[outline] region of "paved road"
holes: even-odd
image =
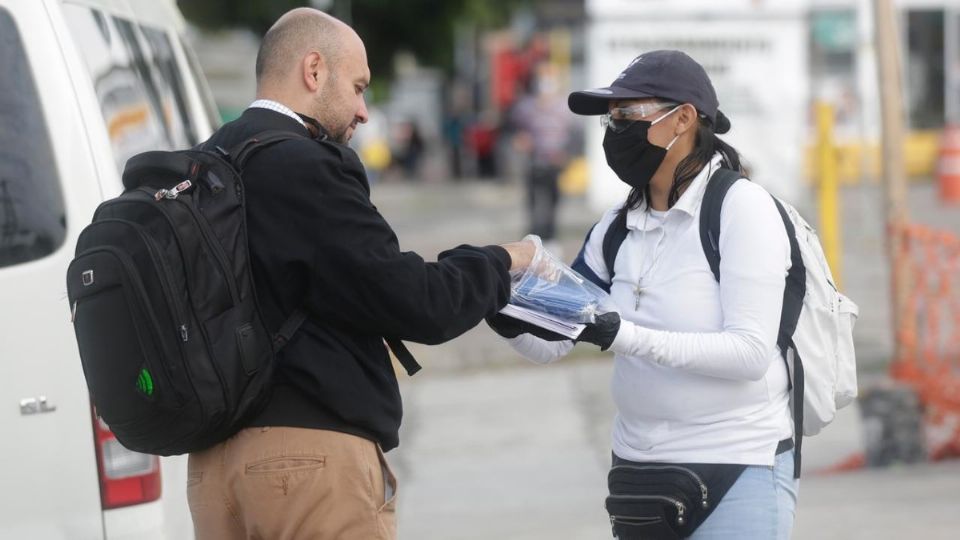
[[[503,539],[530,540],[603,538],[607,530],[603,506],[607,453],[591,436],[605,422],[590,412],[595,386],[588,378],[605,378],[606,367],[598,363],[590,367],[571,364],[557,369],[534,366],[411,380],[404,388],[407,405],[415,420],[406,425],[402,450],[397,451],[398,475],[406,484],[400,511],[401,539],[455,539],[472,540]]]
[[[402,481],[399,518],[400,540],[595,540],[610,537],[602,504],[609,457],[608,435],[613,410],[607,390],[611,367],[608,357],[588,357],[542,366],[520,364],[488,370],[412,378],[402,384],[408,413],[401,448],[388,455]],[[866,470],[827,476],[811,472],[844,458],[855,445],[859,428],[856,410],[846,408],[844,416],[818,436],[805,441],[806,476],[802,479],[795,540],[852,540],[955,539],[960,531],[960,461],[929,465]]]

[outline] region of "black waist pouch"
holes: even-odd
[[[672,540],[689,537],[696,529],[705,520],[745,469],[746,465],[728,464],[699,464],[643,463],[630,462],[614,456],[614,463],[608,475],[609,495],[606,500],[606,507],[610,517],[614,537],[620,540]]]

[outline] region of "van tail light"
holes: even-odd
[[[104,510],[156,501],[161,495],[161,485],[160,464],[157,456],[131,451],[122,446],[108,427],[95,413],[93,419],[102,504]]]

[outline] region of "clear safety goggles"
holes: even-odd
[[[646,102],[626,107],[615,107],[605,114],[601,115],[600,120],[604,129],[608,129],[616,133],[619,133],[625,130],[634,122],[650,116],[658,112],[666,109],[679,107],[677,103],[661,102]]]

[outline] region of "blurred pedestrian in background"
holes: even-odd
[[[398,150],[397,154],[398,162],[405,178],[412,180],[420,180],[419,171],[421,161],[425,148],[425,143],[416,120],[410,119],[397,124],[397,138]]]
[[[535,251],[532,242],[483,247],[461,246],[442,253],[430,264],[414,252],[401,252],[396,235],[370,200],[370,187],[358,156],[346,145],[357,127],[369,119],[363,93],[371,82],[364,43],[350,27],[318,10],[298,8],[282,16],[264,36],[256,61],[257,98],[240,118],[221,127],[206,144],[229,149],[269,131],[285,131],[292,136],[252,155],[243,171],[252,272],[266,327],[276,329],[297,309],[307,316],[278,356],[271,391],[262,407],[236,435],[206,450],[190,454],[188,496],[197,538],[341,539],[388,540],[396,537],[397,482],[383,453],[398,446],[402,407],[397,378],[385,342],[410,374],[420,368],[400,340],[437,344],[454,338],[505,306],[510,294],[510,271],[525,268]]]
[[[608,210],[590,232],[572,268],[609,291],[620,316],[601,320],[578,338],[615,352],[612,392],[617,411],[612,437],[613,460],[608,506],[618,538],[788,539],[792,531],[798,486],[794,473],[793,424],[789,407],[788,372],[776,346],[790,253],[788,236],[772,197],[759,184],[737,181],[724,198],[718,247],[721,255],[719,284],[704,255],[700,234],[700,211],[704,190],[719,167],[744,175],[738,152],[716,136],[730,130],[730,121],[719,111],[717,95],[703,67],[680,51],[652,51],[636,57],[609,87],[571,93],[567,104],[575,114],[601,116],[604,133],[603,147],[608,165],[631,190],[625,202]],[[525,356],[539,363],[554,361],[573,349],[570,341],[546,341],[493,317],[491,326]],[[626,237],[612,258],[607,257],[607,233],[624,226]]]
[[[468,153],[475,164],[473,172],[481,179],[488,179],[496,177],[498,173],[498,167],[496,149],[500,128],[495,113],[491,111],[482,111],[466,129],[465,136]]]
[[[539,236],[550,251],[557,252],[559,248],[555,241],[557,207],[560,199],[559,176],[568,163],[573,139],[573,123],[561,91],[556,70],[549,63],[541,62],[534,69],[531,84],[531,92],[518,101],[511,113],[511,123],[516,132],[514,139],[514,147],[528,158],[525,173],[529,232]]]
[[[451,180],[458,181],[463,177],[465,168],[464,163],[465,144],[464,137],[470,115],[470,95],[466,82],[455,80],[450,84],[443,124],[443,133],[448,151],[448,161]]]

